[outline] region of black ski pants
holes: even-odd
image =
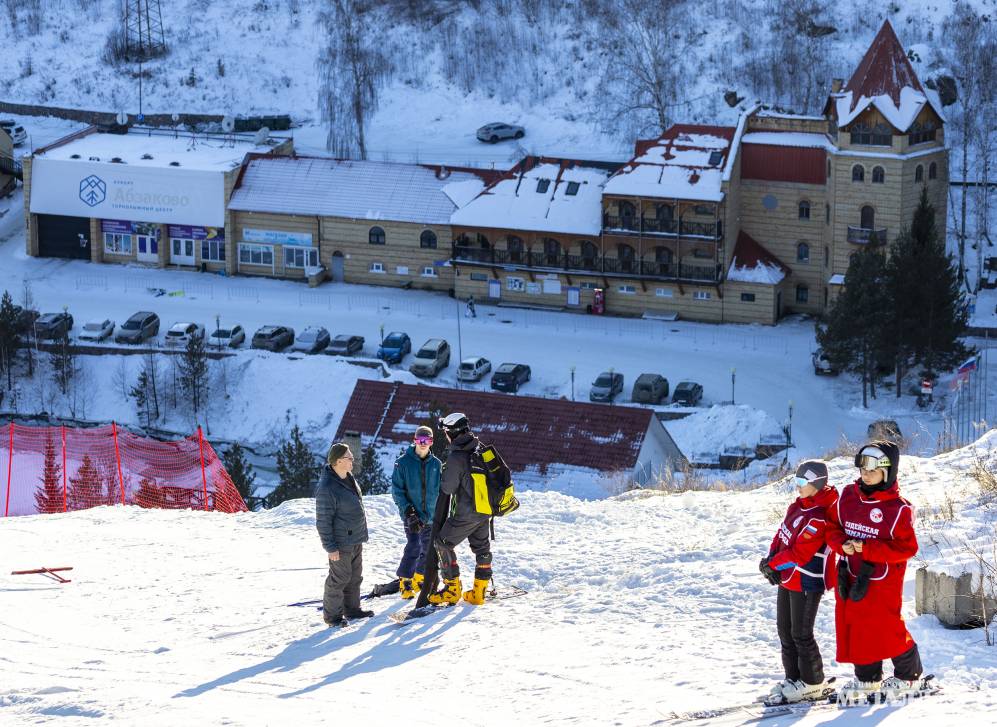
[[[489,529],[489,519],[478,516],[452,516],[445,521],[434,544],[439,557],[440,571],[444,579],[450,580],[459,576],[455,547],[467,538],[470,547],[476,558],[475,578],[490,579],[492,555],[490,550]]]
[[[324,616],[327,621],[341,617],[346,612],[360,610],[360,585],[362,581],[362,544],[339,547],[339,561],[328,561],[329,570],[325,583],[323,601]]]
[[[919,655],[918,647],[915,643],[910,649],[892,659],[894,674],[898,678],[910,681],[918,679],[923,674],[923,667]],[[856,678],[864,682],[879,681],[883,678],[883,661],[878,661],[873,663],[863,665],[855,664],[854,669]]]
[[[793,681],[801,680],[807,684],[818,684],[824,682],[824,675],[822,659],[814,634],[814,625],[823,592],[797,592],[780,586],[778,590],[777,603],[777,625],[781,646],[781,653],[786,679]]]

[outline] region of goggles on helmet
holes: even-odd
[[[860,454],[856,458],[856,466],[861,469],[869,471],[877,469],[889,469],[891,463],[888,457],[884,456],[880,457],[874,455]]]

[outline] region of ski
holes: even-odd
[[[832,700],[842,707],[877,705],[883,704],[891,706],[901,706],[911,701],[934,695],[942,691],[941,687],[933,683],[936,675],[930,674],[922,677],[922,684],[920,689],[897,698],[890,698],[886,693],[881,691],[863,695],[857,700],[848,700],[842,701],[838,699],[838,695],[833,695]]]
[[[781,703],[769,702],[769,695],[760,696],[753,702],[749,704],[740,704],[679,714],[672,713],[671,723],[678,723],[702,721],[738,714],[748,715],[757,720],[780,716],[806,713],[815,708],[827,708],[833,706],[828,700],[835,695],[834,687],[827,686],[823,692],[811,699],[793,703]],[[827,681],[828,686],[837,679],[833,677]]]

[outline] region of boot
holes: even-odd
[[[453,605],[459,602],[461,598],[461,584],[459,576],[452,579],[442,579],[445,586],[444,590],[429,595],[428,599],[431,604],[438,605]]]
[[[417,591],[413,587],[413,579],[409,578],[399,577],[399,591],[402,599],[411,599],[417,595]]]
[[[411,590],[413,595],[410,597],[416,597],[420,594],[424,580],[424,576],[422,573],[416,572],[411,579]],[[404,599],[406,596],[402,595]]]
[[[348,619],[370,618],[374,616],[374,612],[371,610],[365,610],[361,608],[351,609],[347,608],[344,612],[344,616]]]
[[[815,701],[826,697],[834,693],[834,689],[825,681],[815,684],[808,684],[800,680],[791,682],[782,688],[782,695],[786,703],[794,703],[804,701]]]
[[[891,676],[882,681],[881,690],[887,701],[894,701],[907,699],[914,697],[921,696],[927,688],[927,679],[917,678],[913,680],[906,680],[895,676]]]
[[[475,605],[482,605],[485,600],[485,595],[489,580],[475,578],[472,589],[463,593],[463,599],[470,604]]]

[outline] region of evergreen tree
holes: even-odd
[[[82,462],[75,475],[69,478],[69,486],[67,496],[68,509],[75,511],[85,509],[104,504],[104,493],[100,473],[88,454],[84,456]]]
[[[846,284],[830,310],[827,325],[817,330],[817,340],[831,364],[840,370],[858,374],[862,377],[863,391],[863,406],[868,407],[868,392],[875,398],[876,367],[891,333],[889,329],[891,316],[888,292],[884,283],[885,259],[877,245],[871,243],[855,255],[846,272]]]
[[[63,396],[69,393],[69,389],[76,372],[75,354],[70,346],[68,331],[64,331],[58,340],[51,354],[51,361],[53,377]]]
[[[387,476],[372,444],[363,449],[359,469],[359,474],[354,475],[363,495],[387,494],[390,490],[391,484],[389,477]]]
[[[267,500],[268,507],[273,507],[288,499],[313,497],[321,467],[316,457],[302,440],[302,432],[296,423],[290,432],[290,436],[282,445],[277,453],[277,467],[279,478],[279,484],[270,494]]]
[[[199,336],[191,336],[184,352],[179,361],[180,379],[181,388],[188,394],[195,414],[199,412],[203,405],[207,388],[208,376],[208,366],[204,338]]]
[[[41,483],[35,493],[36,508],[38,513],[45,513],[64,512],[62,469],[58,462],[55,446],[50,433],[46,439],[44,456],[43,473],[40,479]]]
[[[0,374],[6,373],[7,379],[7,389],[11,388],[13,384],[13,364],[17,347],[17,317],[12,298],[8,292],[4,291],[0,304]]]
[[[249,509],[254,511],[260,499],[256,497],[256,474],[253,467],[245,458],[245,449],[236,441],[223,455],[223,463],[233,483]]]

